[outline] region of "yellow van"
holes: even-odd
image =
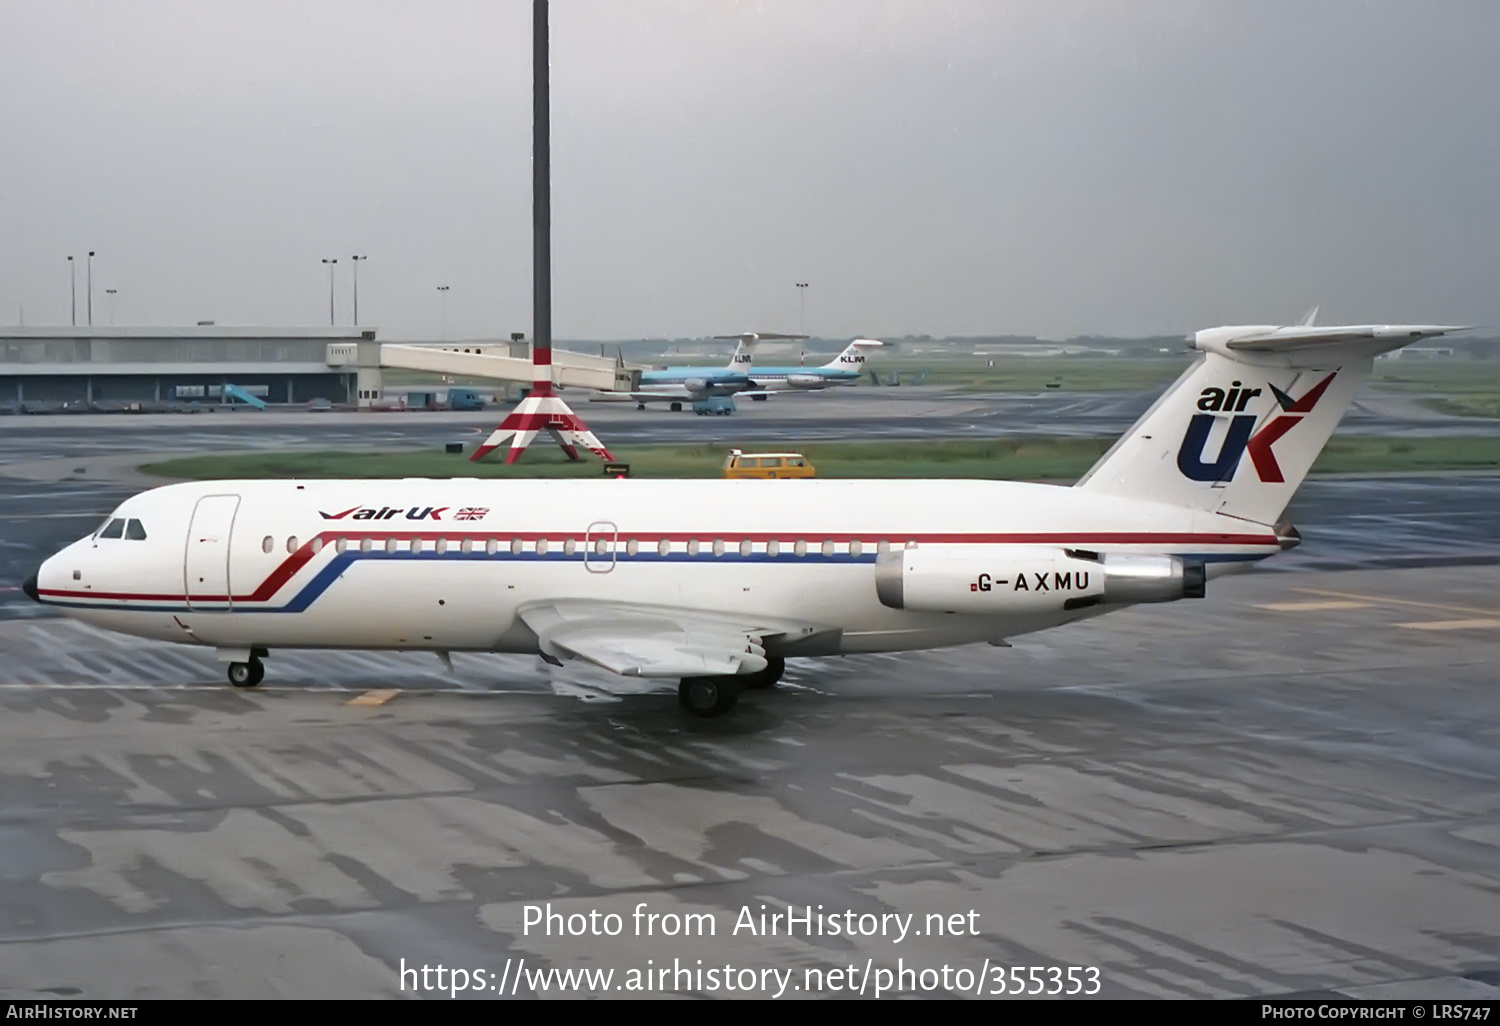
[[[815,476],[815,469],[809,460],[800,453],[743,453],[735,448],[726,459],[723,467],[725,478],[760,479],[810,478]]]

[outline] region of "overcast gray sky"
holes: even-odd
[[[990,0],[552,0],[554,328],[558,339],[672,337],[800,328],[797,282],[807,282],[805,330],[822,336],[1183,332],[1220,323],[1286,322],[1318,302],[1327,320],[1500,323],[1500,10],[1494,0],[1037,2]],[[447,285],[450,338],[530,330],[530,0],[0,1],[0,323],[68,324],[68,253],[78,257],[79,322],[84,319],[84,253],[94,248],[94,322],[107,324],[112,287],[118,323],[328,324],[327,257],[337,257],[336,320],[351,322],[350,255],[360,252],[360,321],[395,339],[438,335],[441,285]]]

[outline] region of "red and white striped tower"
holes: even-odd
[[[516,463],[539,432],[546,431],[573,461],[579,459],[577,447],[583,447],[609,462],[615,458],[553,390],[551,367],[550,236],[550,116],[547,0],[533,0],[533,176],[534,278],[533,385],[530,393],[470,457],[475,462],[513,438],[505,463]]]
[[[580,459],[577,448],[582,446],[607,462],[615,459],[560,396],[554,394],[550,371],[552,351],[533,344],[533,359],[535,378],[530,393],[472,455],[470,461],[477,461],[513,437],[505,462],[509,464],[517,462],[539,432],[546,431],[572,460]]]

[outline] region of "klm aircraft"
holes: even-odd
[[[804,339],[808,336],[773,333],[744,333],[738,335],[714,337],[721,340],[734,339],[739,342],[727,367],[679,366],[641,372],[639,390],[623,395],[604,393],[593,397],[599,400],[633,400],[641,410],[650,402],[668,402],[674,412],[682,410],[683,404],[710,404],[710,400],[728,400],[736,394],[759,388],[749,374],[754,347],[762,340]]]
[[[756,385],[751,394],[753,398],[761,398],[761,394],[776,391],[794,391],[817,390],[836,385],[857,383],[864,370],[865,350],[882,346],[881,341],[857,337],[839,355],[826,364],[816,367],[794,366],[745,368]]]

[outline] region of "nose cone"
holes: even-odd
[[[38,587],[38,574],[34,571],[21,585],[23,593],[33,601],[40,602]]]

